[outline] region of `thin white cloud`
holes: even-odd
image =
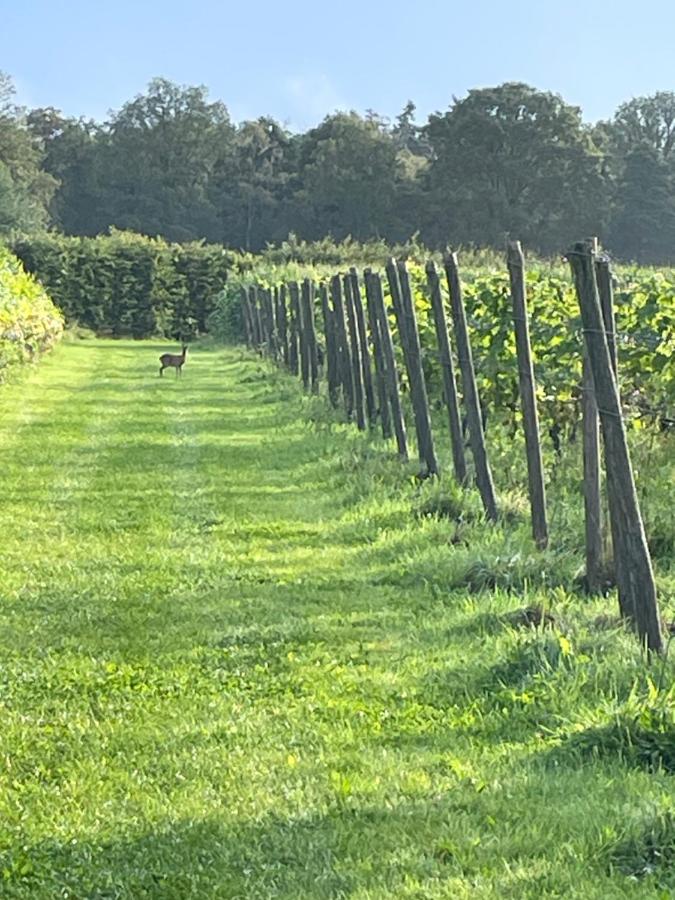
[[[327,115],[338,110],[350,109],[350,105],[335,85],[324,72],[313,74],[288,76],[284,83],[284,91],[289,107],[289,124],[295,129],[304,130],[315,125]]]

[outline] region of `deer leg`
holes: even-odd
[[[164,367],[161,366],[159,370],[159,373],[160,377],[163,376]]]

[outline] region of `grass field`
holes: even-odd
[[[86,341],[61,346],[22,382],[0,388],[0,896],[31,898],[467,898],[667,898],[675,895],[675,754],[671,660],[647,668],[633,636],[596,617],[614,613],[615,599],[591,601],[564,585],[537,588],[534,572],[554,562],[550,554],[523,561],[519,554],[528,544],[526,520],[497,530],[469,517],[460,530],[448,519],[415,515],[438,490],[403,477],[382,448],[331,422],[319,402],[302,399],[294,383],[238,350],[201,350],[189,357],[182,379],[157,377],[157,355],[167,348],[150,343]],[[520,628],[516,610],[542,602],[552,609],[555,628]],[[672,570],[659,563],[667,595]],[[580,562],[575,548],[568,549],[570,571]]]

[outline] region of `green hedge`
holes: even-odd
[[[128,232],[114,232],[110,235],[93,238],[66,237],[54,234],[23,238],[14,244],[14,252],[46,288],[69,322],[76,322],[101,334],[126,335],[141,337],[160,335],[190,339],[196,332],[204,332],[217,295],[221,292],[231,270],[241,264],[240,255],[219,246],[197,243],[178,245]]]
[[[5,248],[0,245],[0,381],[4,380],[10,368],[29,362],[50,348],[61,336],[63,329],[63,318],[41,285],[25,271],[20,262]]]

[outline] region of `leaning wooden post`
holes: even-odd
[[[595,271],[607,342],[613,372],[618,388],[618,364],[612,278],[609,262],[605,257],[596,256]],[[621,538],[617,531],[618,514],[617,509],[621,500],[615,496],[616,482],[607,479],[607,492],[615,578],[617,586],[619,604],[622,616],[628,619],[632,618],[631,599],[625,596],[624,587],[627,581],[626,573],[619,573],[620,568],[624,565],[623,555],[620,551]],[[607,469],[607,459],[604,465]]]
[[[298,337],[300,360],[300,373],[302,380],[304,389],[309,391],[310,383],[310,363],[308,339],[308,332],[303,298],[298,284],[294,281],[290,286],[292,296],[294,300],[297,316]]]
[[[244,326],[246,342],[248,349],[252,348],[253,344],[253,338],[252,325],[249,310],[247,291],[242,287],[240,291],[240,299],[242,315]]]
[[[278,363],[282,357],[281,328],[281,324],[280,319],[281,315],[280,308],[280,293],[279,286],[275,285],[272,289],[271,293],[272,299],[272,309],[274,325],[275,343],[275,359]]]
[[[583,338],[582,369],[582,435],[585,553],[585,566],[586,590],[591,594],[600,593],[603,587],[603,541],[600,442],[600,423],[597,406],[592,367],[590,362],[588,342],[584,333]],[[597,239],[588,239],[594,253],[597,247]],[[572,272],[576,282],[578,271],[572,267]],[[581,290],[577,284],[577,293]]]
[[[324,325],[324,331],[326,343],[326,353],[328,393],[331,405],[336,408],[338,406],[340,381],[335,319],[333,312],[330,308],[328,288],[326,284],[322,282],[319,289]]]
[[[537,545],[542,549],[548,545],[548,532],[544,475],[540,441],[535,381],[530,341],[527,307],[524,257],[520,243],[516,241],[508,243],[507,254],[507,264],[509,273],[515,333],[520,394],[526,447],[529,491],[533,536]]]
[[[609,489],[616,502],[610,505],[610,515],[615,516],[616,552],[621,555],[622,563],[617,569],[617,578],[621,580],[619,587],[627,610],[640,638],[650,650],[660,651],[663,647],[660,619],[653,571],[637,497],[617,384],[613,369],[597,286],[594,261],[595,249],[593,242],[576,243],[567,256],[572,268],[581,312],[590,365],[592,372],[605,447],[606,473]]]
[[[386,383],[386,367],[383,349],[383,341],[375,308],[373,297],[372,273],[370,269],[366,269],[364,273],[364,279],[369,330],[372,338],[374,353],[376,381],[380,421],[384,439],[390,438],[392,434],[391,416]]]
[[[260,328],[262,340],[261,347],[261,352],[267,356],[269,345],[268,321],[266,311],[264,296],[264,289],[259,285],[255,285],[255,293],[257,312],[260,324]]]
[[[343,277],[343,286],[350,341],[354,391],[354,408],[356,415],[357,428],[364,431],[366,427],[364,408],[364,393],[362,375],[361,352],[353,296],[351,279],[348,275]]]
[[[259,353],[262,354],[265,337],[263,325],[263,319],[261,313],[260,305],[258,301],[258,291],[255,285],[249,286],[249,299],[252,307],[256,330],[257,340],[257,348]]]
[[[348,420],[352,417],[354,406],[354,392],[353,369],[347,329],[341,279],[339,275],[331,277],[330,288],[335,326],[336,346],[338,357],[338,366],[345,410]]]
[[[288,315],[286,293],[286,287],[283,283],[279,288],[278,293],[278,310],[279,336],[284,365],[288,368],[290,367],[290,359],[288,329]]]
[[[396,361],[394,346],[384,299],[384,293],[380,274],[373,273],[370,277],[372,299],[382,341],[384,368],[388,397],[397,444],[398,453],[401,459],[407,461],[408,453],[407,436],[399,388],[399,376]]]
[[[250,324],[252,336],[252,349],[258,349],[260,338],[258,328],[258,322],[255,307],[252,296],[252,289],[249,287],[243,290],[245,295],[246,305],[248,312],[248,316]]]
[[[314,283],[308,278],[304,278],[302,286],[302,302],[303,306],[302,319],[307,341],[307,352],[309,364],[309,375],[312,393],[318,393],[318,349],[315,324],[314,309]]]
[[[448,328],[438,273],[434,261],[428,261],[426,271],[431,300],[443,380],[445,400],[448,416],[455,477],[459,484],[464,485],[467,479],[467,474],[458,398]]]
[[[370,425],[374,425],[376,416],[374,399],[371,362],[367,336],[366,322],[357,269],[352,267],[349,272],[352,288],[352,296],[354,304],[361,355],[362,376],[367,417]]]
[[[615,377],[618,373],[618,360],[616,326],[614,310],[614,300],[612,276],[609,260],[605,257],[598,256],[595,263],[597,284],[599,293],[610,358]]]
[[[275,318],[273,304],[272,289],[266,288],[261,292],[267,326],[268,342],[267,352],[269,357],[276,360],[277,347]]]
[[[469,439],[475,466],[476,480],[485,512],[490,520],[497,521],[498,511],[492,476],[488,459],[482,420],[479,396],[477,386],[460,280],[456,253],[447,253],[444,263],[450,298],[453,323],[457,348],[458,360],[462,377],[463,394],[469,429]]]
[[[299,364],[300,354],[300,309],[298,285],[292,281],[288,286],[288,294],[290,309],[290,330],[288,350],[288,365],[292,375],[298,375],[300,370]]]
[[[405,357],[416,428],[419,458],[426,468],[427,475],[437,475],[439,469],[434,447],[426,387],[422,368],[419,335],[407,268],[404,262],[397,263],[391,258],[386,268]]]

